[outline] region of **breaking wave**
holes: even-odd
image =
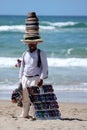
[[[87,23],[77,22],[68,21],[66,22],[52,22],[42,21],[40,25],[40,30],[56,30],[60,28],[87,28]],[[3,31],[19,32],[24,32],[25,30],[25,25],[4,25],[0,26],[0,32]]]
[[[48,62],[48,66],[51,67],[87,67],[87,58],[47,58]],[[14,67],[14,66],[17,62],[17,58],[7,57],[0,57],[0,68],[9,68]]]

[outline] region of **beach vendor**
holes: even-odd
[[[45,52],[37,48],[37,46],[38,44],[43,42],[43,41],[40,36],[39,33],[39,22],[38,17],[37,17],[35,12],[32,12],[28,13],[28,15],[26,19],[26,28],[24,37],[25,38],[21,41],[28,46],[28,50],[23,53],[22,58],[19,74],[20,82],[22,83],[23,91],[23,95],[22,104],[23,102],[22,112],[20,116],[20,117],[27,118],[29,117],[30,104],[32,104],[30,98],[29,99],[29,94],[27,88],[28,87],[30,87],[36,85],[40,87],[42,86],[43,82],[44,79],[48,77],[48,72],[47,74],[48,69],[47,58]],[[34,106],[33,108],[32,106],[33,112],[32,120],[35,120],[36,119],[35,114]]]

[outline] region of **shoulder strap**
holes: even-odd
[[[40,51],[42,50],[38,49],[37,50],[37,57],[38,55],[37,67],[40,67],[41,65],[41,60]],[[26,50],[23,55],[23,64],[24,62],[24,57],[26,53]]]
[[[24,57],[27,51],[26,50],[23,54],[23,64],[25,64],[24,59]]]
[[[38,60],[37,65],[39,68],[41,65],[41,58],[40,53],[40,49],[37,49]]]

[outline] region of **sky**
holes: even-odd
[[[0,15],[25,15],[29,12],[34,11],[39,15],[82,15],[80,16],[85,15],[87,16],[87,0],[0,0]]]

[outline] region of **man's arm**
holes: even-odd
[[[42,86],[43,82],[43,78],[44,79],[48,77],[48,66],[46,54],[42,51],[40,52],[41,62],[41,68],[42,68],[41,72],[40,79],[37,84],[38,86]]]

